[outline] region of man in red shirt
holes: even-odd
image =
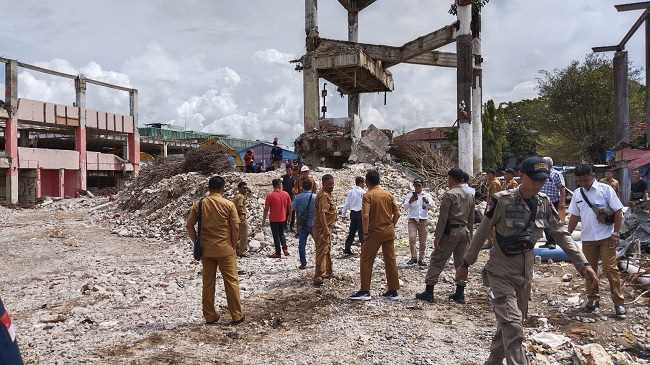
[[[247,150],[244,156],[245,168],[245,172],[247,173],[251,173],[255,172],[253,166],[255,161],[255,157],[252,151],[253,150]]]
[[[291,199],[288,193],[282,189],[282,179],[274,179],[272,182],[274,190],[267,195],[263,214],[262,227],[264,227],[268,216],[274,241],[275,253],[268,256],[272,258],[281,258],[281,247],[285,256],[289,256],[289,252],[287,248],[285,235],[284,234],[284,227],[287,217],[291,216],[292,210],[291,203]]]

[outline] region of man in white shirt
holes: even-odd
[[[599,259],[602,260],[603,269],[609,282],[611,295],[615,308],[615,312],[618,317],[624,318],[627,312],[624,306],[624,299],[621,289],[619,272],[616,262],[616,247],[618,246],[623,206],[612,187],[596,181],[591,165],[582,164],[577,166],[574,171],[579,188],[575,189],[568,211],[571,215],[568,225],[568,232],[572,233],[578,222],[582,221],[582,229],[581,233],[583,254],[593,269],[597,273]],[[586,280],[588,297],[586,310],[591,312],[599,306],[599,288],[587,276]],[[615,220],[613,224],[607,224],[599,222],[596,214],[590,206],[603,209],[608,206],[615,212],[614,216]]]
[[[428,266],[423,260],[425,255],[426,247],[426,243],[428,232],[428,217],[429,209],[433,209],[434,205],[432,196],[427,192],[422,191],[424,182],[421,178],[415,178],[413,184],[415,191],[408,195],[404,200],[403,207],[408,210],[408,223],[409,243],[411,258],[407,263],[409,265],[417,264],[420,266]],[[419,250],[416,250],[416,239],[419,239]]]
[[[463,182],[461,185],[464,190],[467,191],[473,195],[471,196],[475,196],[476,192],[474,188],[470,187],[468,183],[469,183],[469,174],[465,172],[463,172]]]
[[[365,190],[365,179],[362,177],[355,177],[355,187],[348,191],[344,205],[341,212],[341,217],[345,217],[349,209],[350,213],[350,222],[349,233],[345,243],[344,254],[349,256],[354,254],[351,249],[355,234],[358,234],[360,244],[363,244],[363,238],[362,216],[361,212],[362,208],[362,201]]]

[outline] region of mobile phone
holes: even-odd
[[[411,193],[413,194],[413,198],[418,198],[418,193],[416,192]]]

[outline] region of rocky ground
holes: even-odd
[[[482,364],[487,357],[489,343],[496,325],[479,273],[489,254],[483,251],[478,264],[472,267],[466,306],[446,301],[446,295],[453,290],[453,272],[450,264],[436,289],[437,303],[429,304],[414,300],[415,293],[423,290],[426,268],[405,265],[409,258],[406,236],[406,220],[399,221],[396,242],[401,285],[399,302],[378,299],[385,287],[382,259],[377,258],[372,287],[373,300],[359,303],[346,299],[359,288],[359,258],[341,256],[347,221],[338,223],[333,248],[335,276],[318,289],[310,284],[313,270],[298,270],[297,239],[289,238],[290,256],[278,260],[265,257],[273,248],[270,233],[260,227],[263,199],[275,174],[226,175],[232,189],[243,178],[252,190],[250,222],[254,254],[239,260],[241,295],[247,321],[236,327],[231,326],[220,282],[216,299],[224,313],[218,326],[204,326],[200,308],[201,266],[191,258],[191,244],[184,236],[184,219],[192,201],[203,193],[206,177],[190,173],[163,180],[146,191],[120,193],[117,202],[95,209],[108,201],[104,198],[62,200],[37,209],[12,210],[0,207],[0,281],[1,295],[14,320],[25,364],[204,364],[309,364],[314,362],[340,364]],[[647,364],[640,351],[621,351],[626,348],[644,349],[650,317],[645,297],[630,306],[627,320],[614,319],[612,303],[605,294],[596,313],[584,313],[584,283],[567,263],[546,263],[536,266],[536,278],[529,318],[525,324],[530,353],[534,364],[571,364],[586,351],[606,351],[596,359],[621,364]],[[340,205],[355,176],[364,174],[368,166],[357,166],[350,169],[332,171],[336,179],[335,198]],[[388,167],[383,170],[385,185],[401,201],[410,189],[410,180]],[[136,210],[118,209],[130,198],[137,198]],[[625,286],[626,299],[631,302],[640,292]],[[308,245],[308,260],[313,266],[314,248],[312,240]],[[574,280],[562,282],[564,274],[573,274]],[[606,293],[607,282],[604,276],[600,286]]]

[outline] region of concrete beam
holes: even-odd
[[[434,50],[448,44],[452,43],[455,39],[455,33],[456,29],[455,25],[449,25],[423,36],[419,37],[412,41],[405,43],[400,49],[400,54],[402,62]]]
[[[339,0],[339,3],[349,12],[357,12],[362,10],[376,1],[377,0]]]

